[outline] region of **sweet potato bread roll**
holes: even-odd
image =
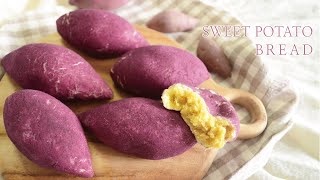
[[[182,83],[191,86],[197,86],[209,78],[210,75],[202,61],[190,53],[181,49],[169,46],[154,45],[135,49],[125,54],[116,62],[111,70],[111,76],[115,84],[121,87],[127,91],[142,96],[156,98],[160,98],[163,90],[176,83]]]
[[[3,58],[1,62],[5,70],[9,75],[13,79],[23,88],[28,89],[33,89],[43,91],[61,100],[78,99],[84,100],[95,99],[111,99],[113,95],[112,91],[109,87],[91,66],[91,65],[80,56],[74,52],[64,47],[51,44],[40,43],[38,44],[32,44],[26,45],[10,53]]]
[[[162,97],[163,105],[168,109],[173,110],[180,111],[182,117],[188,125],[192,131],[196,138],[199,143],[208,148],[222,148],[226,142],[230,141],[236,138],[239,130],[239,121],[236,112],[231,103],[221,96],[218,95],[212,91],[201,89],[191,88],[182,84],[176,84],[171,86],[163,92]]]
[[[78,49],[86,52],[91,55],[98,57],[104,57],[116,55],[120,55],[132,49],[148,45],[148,43],[141,34],[134,29],[126,20],[120,17],[115,14],[102,10],[94,9],[79,9],[81,10],[76,10],[62,16],[56,21],[58,33],[63,37],[63,39],[73,46]]]
[[[159,101],[143,98],[128,98],[106,104],[79,115],[79,118],[84,127],[88,129],[101,141],[105,144],[121,152],[130,154],[149,159],[162,159],[178,155],[192,147],[196,142],[192,133],[187,125],[180,116],[179,113],[165,109]]]
[[[160,32],[168,33],[177,32],[187,31],[191,30],[195,28],[199,21],[199,20],[195,18],[185,14],[177,10],[176,10],[170,9],[172,10],[165,10],[156,15],[151,19],[148,21],[146,25],[150,28],[156,30]]]
[[[48,94],[35,90],[22,90],[13,94],[6,99],[4,107],[4,123],[7,134],[19,151],[32,161],[40,166],[45,167],[52,168],[59,171],[85,177],[93,177],[93,171],[91,163],[91,158],[86,139],[80,123],[76,115],[66,106],[58,100]]]
[[[205,38],[204,37],[200,37],[200,38],[197,50],[197,55],[199,59],[203,61],[207,68],[210,72],[213,72],[224,78],[227,78],[231,76],[232,68],[230,63],[228,59],[224,53],[222,49],[214,40]]]

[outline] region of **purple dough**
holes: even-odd
[[[58,31],[63,38],[65,40],[70,44],[79,49],[86,52],[91,55],[99,57],[106,57],[114,55],[120,55],[132,49],[148,45],[148,43],[141,34],[134,29],[126,20],[112,13],[103,10],[91,9],[80,9],[69,13],[62,16],[56,21]]]
[[[171,10],[165,10],[157,14],[151,19],[146,23],[146,26],[157,31],[163,32],[165,33],[178,32],[187,31],[191,30],[195,28],[199,21],[199,20],[193,17],[183,13],[177,10],[169,9]]]
[[[76,99],[88,100],[91,99],[111,99],[113,95],[112,91],[109,87],[90,65],[90,64],[77,54],[70,50],[61,46],[50,44],[38,43],[40,44],[32,44],[26,45],[6,55],[1,62],[5,70],[10,76],[13,79],[21,86],[26,89],[34,89],[43,91],[61,100]]]
[[[111,71],[111,76],[115,84],[132,93],[142,96],[156,98],[160,98],[163,90],[176,83],[181,83],[190,86],[197,86],[209,78],[209,74],[203,62],[190,53],[181,49],[169,46],[154,45],[154,46],[141,47],[128,52],[121,57],[118,62],[116,62]]]
[[[234,139],[236,139],[240,129],[240,122],[238,118],[237,113],[232,104],[222,96],[215,93],[215,92],[208,90],[202,89],[198,89],[197,87],[196,91],[200,92],[200,94],[205,101],[209,109],[211,114],[215,116],[219,116],[224,117],[230,121],[234,126],[236,130],[236,135]]]
[[[81,124],[76,116],[69,108],[53,97],[40,91],[34,90],[21,90],[8,97],[5,102],[4,109],[4,123],[7,134],[19,151],[32,161],[40,166],[45,167],[52,168],[59,171],[68,173],[83,177],[92,177],[94,173],[92,167],[90,154]]]
[[[87,112],[80,114],[79,118],[82,124],[87,128],[101,141],[105,144],[121,152],[130,154],[149,159],[162,159],[175,156],[182,153],[192,147],[196,142],[195,138],[187,125],[181,117],[178,112],[166,110],[159,101],[143,98],[128,98],[103,105]]]

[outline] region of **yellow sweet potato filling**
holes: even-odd
[[[222,117],[218,116],[214,116],[210,114],[209,110],[203,98],[195,91],[187,86],[180,84],[174,84],[164,91],[162,95],[162,101],[165,108],[171,110],[180,111],[182,117],[187,124],[190,128],[196,139],[199,143],[208,148],[220,148],[224,146],[226,142],[232,140],[235,134],[235,129],[233,125],[226,119]]]

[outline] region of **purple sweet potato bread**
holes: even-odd
[[[200,37],[200,39],[197,50],[197,57],[203,61],[207,68],[210,72],[213,72],[224,78],[227,78],[231,76],[232,68],[232,67],[228,59],[224,53],[223,50],[214,40],[202,37]]]
[[[102,9],[109,10],[116,9],[128,3],[128,0],[69,0],[69,4],[77,6],[79,8],[85,8]]]
[[[111,70],[111,76],[115,84],[121,87],[127,91],[142,96],[156,98],[160,98],[163,90],[176,83],[182,83],[191,86],[197,86],[209,78],[210,75],[202,61],[190,53],[181,49],[169,46],[155,45],[153,46],[141,47],[128,52],[121,57],[120,57]]]
[[[151,19],[148,21],[146,25],[150,28],[156,30],[160,32],[168,33],[175,32],[179,32],[192,30],[198,24],[199,20],[195,18],[176,10],[165,10],[156,15]]]
[[[163,92],[161,97],[163,104],[166,109],[178,111],[181,113],[181,116],[190,128],[196,139],[200,144],[208,148],[222,148],[225,144],[225,143],[236,139],[239,129],[239,121],[235,110],[230,102],[229,102],[221,96],[216,94],[212,91],[208,90],[191,87],[179,83],[171,86]]]
[[[76,48],[96,57],[105,57],[117,55],[120,55],[132,49],[148,45],[148,43],[141,34],[134,29],[126,20],[120,17],[115,14],[103,10],[93,9],[79,9],[81,10],[76,10],[62,16],[56,21],[58,33],[63,37],[63,39]]]
[[[7,134],[19,151],[36,164],[43,167],[52,168],[59,171],[83,177],[92,177],[94,172],[93,171],[91,162],[91,158],[86,139],[80,123],[76,115],[66,106],[58,100],[48,94],[35,90],[22,90],[13,94],[6,99],[4,107],[4,123]]]
[[[202,89],[197,89],[198,92],[200,92],[201,97],[205,100],[206,104],[207,105],[209,109],[211,114],[215,116],[220,116],[225,118],[229,120],[233,125],[235,127],[236,133],[234,137],[234,139],[236,139],[238,135],[240,128],[240,122],[236,111],[231,103],[222,96],[217,94],[214,92],[210,90]]]
[[[192,147],[196,143],[195,138],[189,128],[177,112],[166,110],[159,101],[143,98],[128,98],[106,104],[78,115],[83,126],[88,129],[101,141],[105,144],[121,152],[130,154],[147,159],[162,159],[175,156],[182,153]]]
[[[32,44],[26,45],[10,53],[3,58],[1,62],[5,70],[10,76],[13,79],[23,88],[28,89],[33,89],[43,91],[61,100],[78,99],[84,100],[95,99],[111,99],[113,95],[112,91],[109,87],[95,71],[88,62],[84,60],[81,56],[70,50],[61,46],[50,44],[38,43],[40,44]]]

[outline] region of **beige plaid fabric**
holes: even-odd
[[[227,38],[219,38],[215,40],[224,48],[226,56],[232,61],[233,67],[232,77],[225,80],[213,75],[213,79],[217,82],[226,86],[232,86],[246,90],[254,94],[262,100],[267,110],[268,118],[268,126],[264,133],[258,137],[248,140],[237,140],[226,145],[223,149],[219,150],[218,154],[204,179],[243,179],[247,178],[266,164],[274,146],[292,126],[290,119],[292,112],[297,103],[297,96],[289,82],[278,77],[274,77],[269,73],[261,58],[255,55],[255,49],[251,42],[248,38],[239,38],[235,39]],[[199,27],[190,32],[176,33],[168,35],[174,38],[187,49],[194,53],[201,33],[202,26],[208,24],[212,25],[217,24],[221,25],[226,24],[234,25],[240,23],[237,19],[231,16],[226,12],[217,8],[205,5],[198,1],[190,1],[174,0],[170,1],[156,0],[145,1],[141,0],[131,1],[125,6],[115,11],[116,13],[125,18],[132,23],[139,24],[143,24],[151,18],[152,16],[165,9],[178,9],[185,13],[197,18],[200,20]],[[34,42],[41,37],[56,32],[55,21],[58,17],[68,11],[64,8],[57,7],[53,11],[47,12],[34,12],[25,14],[20,17],[6,21],[0,28],[0,57],[24,44]],[[251,118],[246,111],[240,107],[236,107],[242,123],[247,121]]]

